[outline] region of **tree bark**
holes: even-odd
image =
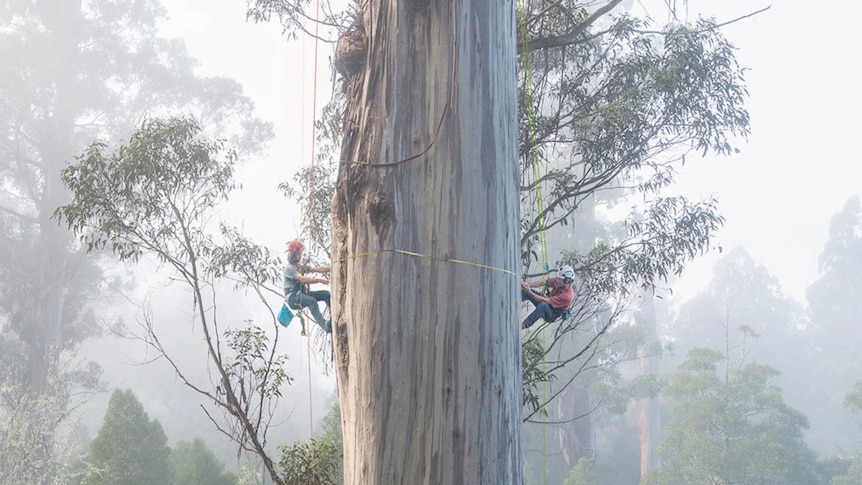
[[[518,484],[522,483],[520,342],[518,326],[518,225],[514,2],[507,0],[385,0],[361,3],[354,29],[340,41],[336,62],[346,80],[347,104],[341,164],[333,207],[333,307],[338,389],[341,400],[346,484]]]

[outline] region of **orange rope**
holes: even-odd
[[[314,174],[316,139],[316,127],[315,120],[316,116],[317,94],[317,77],[319,45],[319,22],[315,20],[315,32],[313,69],[312,104],[311,155],[310,167],[312,175]],[[313,384],[311,364],[311,338],[306,338],[308,363],[309,408],[310,438],[313,438],[314,432],[313,403]],[[308,220],[313,221],[314,185],[312,182],[311,187],[310,202],[308,206]],[[320,11],[319,0],[316,0],[316,12],[315,19],[319,19]],[[314,462],[314,448],[312,445],[311,450],[311,461]],[[307,241],[311,242],[311,232],[309,225]]]

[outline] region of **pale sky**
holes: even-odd
[[[862,59],[859,54],[855,20],[862,9],[856,4],[846,4],[840,11],[815,7],[809,2],[787,0],[775,3],[765,12],[726,27],[725,34],[738,49],[739,63],[750,69],[746,76],[750,95],[747,105],[751,115],[751,135],[739,154],[729,158],[693,162],[686,167],[682,185],[694,193],[717,194],[726,223],[719,235],[724,248],[741,246],[780,280],[787,294],[805,303],[805,290],[817,277],[817,259],[828,237],[829,222],[850,196],[862,194],[855,142],[862,127],[858,117],[862,110],[862,96],[858,87]],[[722,9],[715,17],[720,21],[729,20],[770,5],[766,2],[746,0],[689,1],[689,8]],[[692,266],[692,272],[710,273],[712,261],[701,261]]]

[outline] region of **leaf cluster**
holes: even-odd
[[[224,334],[227,346],[231,349],[235,357],[233,361],[224,363],[224,369],[230,381],[237,384],[234,391],[241,396],[244,414],[252,416],[261,414],[249,409],[253,406],[258,406],[265,402],[271,397],[282,397],[281,387],[285,384],[290,384],[293,379],[287,375],[283,368],[287,356],[282,354],[277,356],[272,355],[270,340],[266,333],[259,327],[250,326],[245,328],[225,330]]]
[[[226,200],[228,195],[235,187],[232,176],[236,156],[233,151],[224,149],[224,143],[203,138],[201,126],[194,119],[174,117],[166,120],[146,119],[126,144],[110,154],[104,142],[95,142],[61,172],[61,179],[73,194],[72,202],[56,209],[55,216],[80,235],[88,250],[110,249],[122,260],[137,261],[143,252],[150,252],[184,273],[185,263],[196,259],[192,249],[210,247],[209,237],[197,223],[204,222],[213,206]]]
[[[276,21],[282,26],[282,33],[289,38],[295,39],[301,33],[328,42],[335,42],[336,39],[321,37],[318,31],[322,28],[330,31],[341,26],[345,20],[346,12],[334,12],[328,0],[321,1],[316,4],[319,9],[317,13],[307,11],[313,0],[249,0],[247,9],[246,18],[258,23]],[[315,17],[322,10],[322,18]]]
[[[313,437],[305,441],[297,441],[290,445],[279,446],[281,457],[279,464],[286,485],[329,485],[341,483],[343,466],[342,443],[329,436]]]

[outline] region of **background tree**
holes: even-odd
[[[816,427],[811,438],[815,446],[824,453],[837,446],[849,452],[857,447],[862,434],[850,415],[842,411],[845,398],[851,391],[853,383],[859,379],[859,369],[862,362],[854,344],[862,337],[862,329],[859,324],[862,319],[862,305],[858,296],[862,290],[862,278],[855,269],[862,263],[862,205],[856,196],[847,200],[841,210],[834,215],[829,225],[829,236],[819,257],[819,278],[809,286],[806,293],[811,326],[807,333],[807,349],[810,354],[808,361],[817,363],[807,367],[807,376],[811,376],[807,392],[812,398],[812,408],[821,411],[811,418]]]
[[[728,356],[727,366],[738,366],[755,361],[766,364],[794,376],[792,380],[796,381],[805,363],[799,363],[799,355],[808,355],[809,338],[806,334],[807,318],[802,305],[785,295],[777,279],[764,266],[757,264],[743,248],[734,248],[716,262],[711,279],[706,289],[682,305],[670,329],[674,350],[667,360],[674,366],[681,362],[689,350],[699,347],[713,346],[718,342],[724,342],[725,348],[721,350]],[[799,390],[807,394],[808,390]]]
[[[174,472],[173,485],[237,485],[237,478],[235,474],[224,472],[224,464],[215,455],[202,439],[196,438],[192,441],[179,441],[170,452],[170,460]]]
[[[566,479],[563,485],[599,485],[600,483],[599,478],[594,469],[592,463],[585,458],[581,458]]]
[[[778,373],[770,367],[752,363],[737,367],[723,369],[719,366],[725,358],[720,352],[702,348],[692,350],[678,371],[672,375],[665,394],[674,400],[671,417],[665,428],[663,440],[659,448],[664,464],[647,476],[644,483],[678,484],[697,483],[756,483],[816,484],[828,482],[813,453],[805,444],[802,433],[808,426],[806,417],[784,403],[781,391],[770,383]]]
[[[833,335],[833,339],[823,343],[831,343],[835,340],[843,340],[855,334],[862,311],[862,304],[856,296],[862,289],[862,280],[851,269],[862,262],[862,206],[858,197],[853,197],[847,200],[841,211],[833,216],[829,229],[829,238],[821,253],[819,263],[820,278],[809,287],[807,293],[812,321],[824,329],[823,336]]]
[[[102,143],[93,143],[75,162],[64,169],[61,178],[73,194],[71,202],[57,209],[57,216],[79,235],[88,250],[110,249],[121,261],[135,261],[149,256],[166,266],[190,293],[194,309],[192,317],[200,330],[207,357],[214,374],[208,382],[201,382],[176,362],[176,357],[160,339],[150,315],[146,316],[143,339],[167,361],[183,383],[207,399],[210,405],[202,407],[216,427],[243,448],[259,456],[273,480],[281,483],[273,462],[266,452],[267,431],[283,387],[291,381],[281,366],[287,357],[275,351],[278,337],[274,310],[267,303],[267,295],[282,295],[279,287],[280,263],[268,250],[244,238],[236,229],[221,225],[218,231],[210,226],[215,206],[225,201],[234,187],[233,172],[236,154],[221,141],[209,141],[196,121],[186,118],[172,118],[165,120],[146,120],[125,145],[112,152]],[[253,321],[225,322],[220,320],[218,292],[220,281],[228,281],[256,295],[268,313],[271,330],[269,334]],[[210,409],[224,413],[219,420]]]
[[[857,450],[855,455],[849,460],[845,459],[842,464],[846,464],[847,468],[841,473],[834,475],[832,481],[832,485],[850,485],[862,482],[862,450]],[[845,397],[844,405],[847,410],[858,415],[862,410],[862,381],[856,381],[851,392]],[[862,427],[862,422],[859,426]]]
[[[177,110],[190,111],[245,149],[254,150],[272,134],[270,126],[253,118],[253,105],[236,82],[194,75],[194,63],[181,43],[157,37],[158,21],[166,13],[156,0],[75,1],[52,4],[37,0],[5,0],[0,3],[0,58],[4,59],[0,83],[0,256],[0,362],[3,369],[0,402],[2,456],[12,463],[29,463],[18,477],[9,475],[15,467],[0,467],[3,483],[46,483],[52,480],[55,432],[77,406],[98,383],[99,368],[71,353],[78,344],[98,332],[97,316],[86,311],[103,290],[104,280],[95,258],[86,258],[67,230],[49,219],[55,208],[66,202],[68,196],[59,179],[60,169],[97,135],[125,136],[143,114]]]
[[[150,420],[141,404],[131,390],[122,390],[118,389],[113,392],[108,404],[103,424],[91,445],[90,464],[92,471],[83,483],[87,485],[107,484],[116,485],[147,485],[157,483],[172,483],[173,473],[169,457],[171,451],[167,444],[167,438],[160,423],[155,420]]]

